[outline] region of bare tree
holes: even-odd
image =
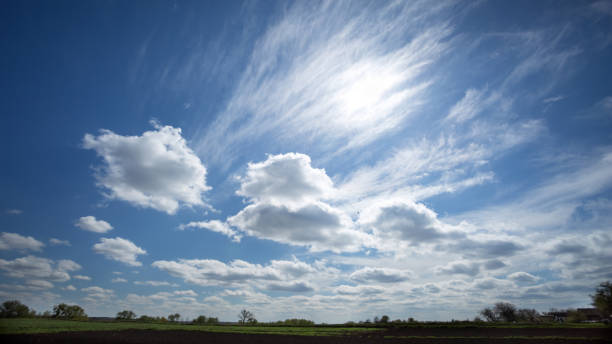
[[[257,321],[255,318],[253,313],[245,309],[242,309],[238,315],[239,321],[239,323],[243,324],[248,323],[256,323]]]

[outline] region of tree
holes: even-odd
[[[480,313],[486,320],[490,322],[494,322],[498,321],[498,318],[494,311],[490,308],[486,308],[482,310],[481,309]]]
[[[116,316],[116,319],[119,320],[133,320],[136,318],[136,314],[133,311],[129,310],[123,310],[125,311],[118,312]]]
[[[519,309],[517,312],[516,317],[518,321],[529,322],[537,322],[539,319],[539,313],[537,310],[533,309]]]
[[[257,323],[257,320],[255,318],[253,313],[245,309],[242,309],[238,315],[239,321],[239,323],[243,324],[247,323],[252,324]]]
[[[168,316],[168,320],[172,322],[175,322],[179,320],[180,318],[180,314],[178,313],[174,313],[176,314],[171,314]]]
[[[206,324],[206,323],[208,319],[206,316],[202,315],[201,315],[192,321],[192,323],[197,324]]]
[[[480,314],[487,319],[487,321],[493,322],[500,321],[512,322],[517,320],[517,312],[516,308],[513,304],[501,302],[497,302],[493,308],[486,308],[481,310]]]
[[[501,302],[499,302],[495,304],[494,311],[498,314],[500,319],[507,322],[511,322],[516,321],[516,308],[513,304]]]
[[[590,295],[592,299],[592,305],[595,306],[604,318],[609,319],[612,314],[612,283],[608,282],[603,282],[597,287],[594,295]]]
[[[29,307],[23,304],[17,300],[11,300],[9,301],[5,301],[0,307],[0,317],[5,318],[19,318],[32,317],[35,315],[35,311],[29,309]]]
[[[380,323],[381,323],[385,324],[389,322],[389,316],[385,315],[383,315],[380,319]]]
[[[64,319],[78,320],[82,320],[87,319],[87,315],[81,307],[77,305],[68,305],[64,303],[60,303],[62,304],[55,305],[53,308],[54,317]]]

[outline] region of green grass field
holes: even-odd
[[[26,319],[0,319],[0,334],[52,333],[74,331],[115,331],[132,329],[151,330],[176,330],[199,331],[232,333],[255,334],[276,334],[293,335],[316,336],[334,336],[360,332],[375,331],[382,329],[359,327],[323,327],[319,326],[313,327],[269,326],[249,326],[227,325],[207,326],[183,324],[165,323],[111,322],[77,321],[31,318]]]

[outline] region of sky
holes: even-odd
[[[236,322],[239,310],[248,308],[260,322],[299,318],[330,323],[364,320],[385,314],[392,319],[444,320],[473,318],[483,308],[500,301],[538,310],[588,306],[596,285],[612,277],[612,1],[63,1],[2,1],[0,23],[0,300],[17,299],[40,312],[62,302],[81,305],[89,316],[112,316],[127,308],[138,315],[163,316],[177,312],[186,320],[203,315]]]

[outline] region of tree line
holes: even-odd
[[[578,310],[560,310],[552,309],[548,313],[540,314],[536,309],[518,308],[509,302],[498,302],[492,307],[483,308],[479,314],[488,322],[540,322],[547,317],[556,320],[562,316],[567,322],[579,322],[587,320],[586,315]],[[88,317],[83,308],[78,305],[70,305],[63,303],[55,305],[52,312],[39,313],[17,300],[10,300],[0,304],[0,318],[27,318],[38,317],[74,320],[87,320]],[[608,281],[600,284],[595,290],[595,294],[591,295],[592,304],[601,318],[608,322],[612,319],[612,284]],[[179,322],[181,317],[179,313],[174,313],[164,317],[154,317],[143,315],[137,318],[135,313],[129,309],[117,313],[115,319],[119,321],[164,322]],[[384,315],[380,317],[376,316],[373,321],[367,320],[356,323],[351,321],[344,324],[348,325],[372,325],[403,324],[416,322],[412,317],[407,320],[390,320],[389,316]],[[243,308],[238,315],[238,323],[245,325],[259,324],[254,314]],[[272,325],[303,326],[312,326],[315,322],[298,318],[268,323]],[[201,315],[191,321],[192,324],[205,325],[212,325],[219,324],[218,318]],[[473,321],[484,321],[478,315]]]
[[[36,313],[36,311],[23,304],[17,300],[4,301],[0,307],[0,318],[31,318],[35,317],[52,318],[71,320],[87,320],[88,317],[83,308],[77,305],[70,305],[63,303],[53,306],[53,312],[46,311],[43,313]]]
[[[480,311],[480,315],[482,315],[486,321],[493,322],[531,322],[554,321],[581,322],[588,320],[588,315],[583,311],[575,309],[558,310],[553,308],[548,312],[542,314],[534,309],[520,309],[510,303],[504,302],[499,302],[490,308],[485,308]],[[603,321],[610,322],[612,314],[612,284],[609,281],[601,283],[596,289],[594,294],[590,296],[592,301],[591,305],[595,307],[593,313]],[[477,316],[474,321],[483,321]]]

